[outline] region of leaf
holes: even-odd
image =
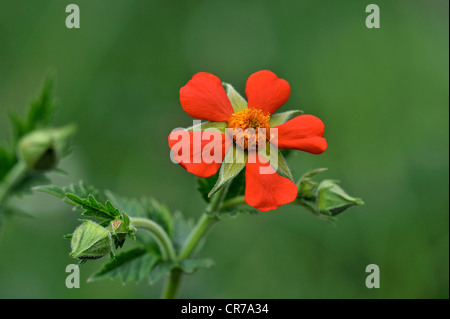
[[[15,196],[19,196],[19,197],[26,194],[31,194],[32,192],[33,187],[39,185],[48,184],[51,182],[49,178],[47,178],[44,174],[36,172],[30,172],[17,184],[11,189],[11,194],[14,194]]]
[[[53,96],[53,79],[48,78],[45,83],[40,95],[38,99],[32,102],[28,114],[27,120],[30,130],[34,130],[34,129],[48,126],[51,123],[56,105]]]
[[[54,185],[40,185],[42,186],[37,186],[32,189],[35,191],[36,191],[49,194],[60,198],[63,199],[65,198],[66,191],[59,187]]]
[[[210,197],[214,194],[219,190],[228,185],[231,180],[239,174],[246,164],[247,158],[247,154],[237,146],[233,144],[225,156],[224,160],[220,168],[219,173],[218,179],[212,190],[209,192],[208,197]]]
[[[291,110],[293,111],[289,111],[280,113],[276,113],[272,115],[271,116],[269,121],[270,127],[274,128],[275,127],[280,125],[286,122],[292,118],[303,113],[303,111],[297,110]]]
[[[184,245],[185,242],[194,227],[194,221],[191,219],[185,219],[182,214],[181,212],[177,211],[174,214],[174,231],[172,241],[176,252],[179,252]]]
[[[210,202],[211,198],[207,196],[216,183],[219,175],[218,171],[215,175],[205,178],[197,178],[197,188],[200,193],[202,197],[207,203]]]
[[[193,273],[200,268],[209,268],[215,264],[213,260],[209,259],[185,259],[180,262],[179,266],[183,271],[184,272],[188,274],[192,274]]]
[[[169,261],[159,261],[153,268],[150,273],[149,279],[149,283],[152,284],[156,283],[156,282],[164,276],[169,275],[172,269],[176,267],[176,266],[175,262]]]
[[[93,186],[89,185],[85,185],[83,181],[79,181],[79,184],[72,184],[67,187],[60,187],[53,185],[47,185],[37,186],[32,189],[35,191],[46,193],[58,197],[64,200],[69,203],[74,204],[69,200],[67,199],[66,194],[69,193],[73,194],[81,198],[87,198],[90,194],[101,201],[105,201],[100,191]]]
[[[106,207],[96,200],[95,197],[90,194],[87,199],[83,199],[75,195],[67,192],[66,197],[76,205],[82,208],[83,210],[82,214],[85,216],[89,216],[98,218],[103,219],[111,220],[115,219],[120,218],[120,214],[117,209],[116,209],[111,205],[106,205],[110,207]]]
[[[234,111],[234,113],[236,113],[243,110],[248,108],[247,103],[247,101],[235,90],[233,86],[227,83],[223,82],[223,86],[227,94],[228,98],[230,101]]]
[[[13,127],[14,144],[22,137],[28,133],[36,129],[48,127],[53,117],[55,109],[55,104],[52,92],[53,90],[53,82],[50,78],[47,79],[41,92],[38,98],[32,102],[28,110],[26,118],[22,120],[14,114],[9,114]]]
[[[96,273],[89,278],[87,282],[90,282],[107,279],[120,279],[125,284],[131,282],[138,282],[147,277],[156,263],[160,260],[160,256],[155,255],[142,248],[134,248],[134,249],[118,254],[114,259],[103,265],[103,267]]]

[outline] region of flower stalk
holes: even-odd
[[[2,207],[5,203],[11,190],[25,177],[28,172],[28,167],[23,161],[19,161],[9,172],[5,177],[3,181],[0,185],[0,207]]]
[[[131,217],[130,219],[130,223],[133,227],[144,229],[150,232],[155,238],[160,246],[161,250],[163,254],[163,259],[168,260],[177,261],[177,256],[171,240],[163,228],[153,221],[145,218],[135,218]]]

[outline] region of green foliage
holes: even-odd
[[[172,215],[167,207],[159,202],[152,198],[140,198],[142,199],[131,198],[131,199],[117,195],[110,191],[105,191],[105,194],[109,201],[121,210],[127,212],[127,215],[134,217],[138,217],[147,218],[159,224],[167,233],[171,238],[173,235],[174,229],[174,224]]]
[[[55,168],[61,158],[66,155],[70,144],[70,136],[73,134],[74,128],[68,126],[62,129],[56,129],[50,128],[51,121],[53,117],[55,109],[55,102],[52,94],[53,82],[48,78],[38,98],[31,103],[26,115],[23,119],[14,114],[10,114],[13,132],[13,137],[10,150],[0,147],[0,219],[4,217],[2,212],[18,211],[8,209],[9,199],[15,196],[19,196],[30,193],[33,186],[50,183],[49,179],[45,175],[46,171]]]
[[[106,199],[100,191],[91,185],[87,185],[82,181],[80,181],[76,184],[71,184],[70,186],[62,187],[63,188],[53,185],[44,185],[38,186],[33,188],[33,190],[49,194],[60,198],[64,200],[69,203],[73,203],[66,197],[67,192],[81,198],[87,198],[90,194],[101,201],[105,201]]]
[[[97,201],[93,195],[89,194],[87,199],[80,198],[74,194],[67,193],[66,196],[75,205],[82,209],[82,215],[97,218],[101,220],[105,220],[110,221],[121,217],[121,213],[107,200],[105,205]]]
[[[53,81],[50,77],[46,81],[39,97],[32,102],[25,118],[22,119],[12,113],[10,116],[13,126],[14,143],[16,143],[24,136],[28,133],[34,130],[48,127],[52,120],[56,106],[53,96]]]
[[[90,277],[87,281],[95,281],[107,279],[120,279],[123,283],[138,282],[149,276],[156,263],[160,260],[160,256],[149,252],[143,248],[135,248],[128,251],[116,255],[115,259],[111,260],[103,265],[101,269]]]
[[[174,247],[178,254],[179,250],[180,251],[189,235],[194,227],[194,221],[191,219],[185,219],[181,212],[177,210],[174,214],[173,218],[174,222],[174,231],[172,239]]]

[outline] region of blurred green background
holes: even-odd
[[[167,137],[172,128],[189,126],[193,120],[180,108],[178,90],[198,71],[212,72],[244,93],[246,77],[257,70],[268,69],[289,81],[293,92],[282,110],[301,109],[324,120],[329,149],[321,156],[298,152],[288,160],[296,179],[307,170],[319,167],[330,168],[322,177],[339,179],[350,194],[364,199],[367,205],[346,211],[334,225],[320,220],[297,207],[289,206],[264,214],[224,220],[213,228],[200,255],[213,258],[217,264],[184,279],[181,297],[198,298],[449,298],[449,90],[449,20],[448,1],[374,1],[381,10],[381,29],[367,29],[365,7],[373,1],[249,1],[142,1],[134,0],[12,1],[0,0],[0,143],[5,146],[11,137],[7,111],[23,114],[30,101],[38,94],[46,76],[53,71],[57,79],[56,94],[59,106],[55,124],[74,122],[78,127],[74,151],[62,164],[69,176],[51,175],[53,182],[61,186],[80,180],[130,196],[150,195],[194,218],[200,215],[204,204],[196,189],[195,177],[170,161]],[[0,249],[0,298],[159,298],[161,283],[150,287],[146,282],[123,286],[119,281],[86,283],[85,279],[102,265],[103,260],[88,263],[81,268],[81,289],[67,289],[65,267],[74,261],[68,257],[69,243],[62,236],[73,231],[79,216],[57,199],[44,194],[35,194],[15,201],[36,218],[10,220],[3,234]],[[81,13],[81,29],[65,28],[65,7],[70,3],[79,4]],[[365,266],[372,263],[379,265],[381,272],[381,289],[368,289],[365,285]]]

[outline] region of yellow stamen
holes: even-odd
[[[270,126],[269,122],[270,116],[269,114],[265,115],[260,109],[246,109],[233,114],[228,122],[228,127],[232,129],[231,133],[236,144],[243,149],[256,150],[270,140]]]

